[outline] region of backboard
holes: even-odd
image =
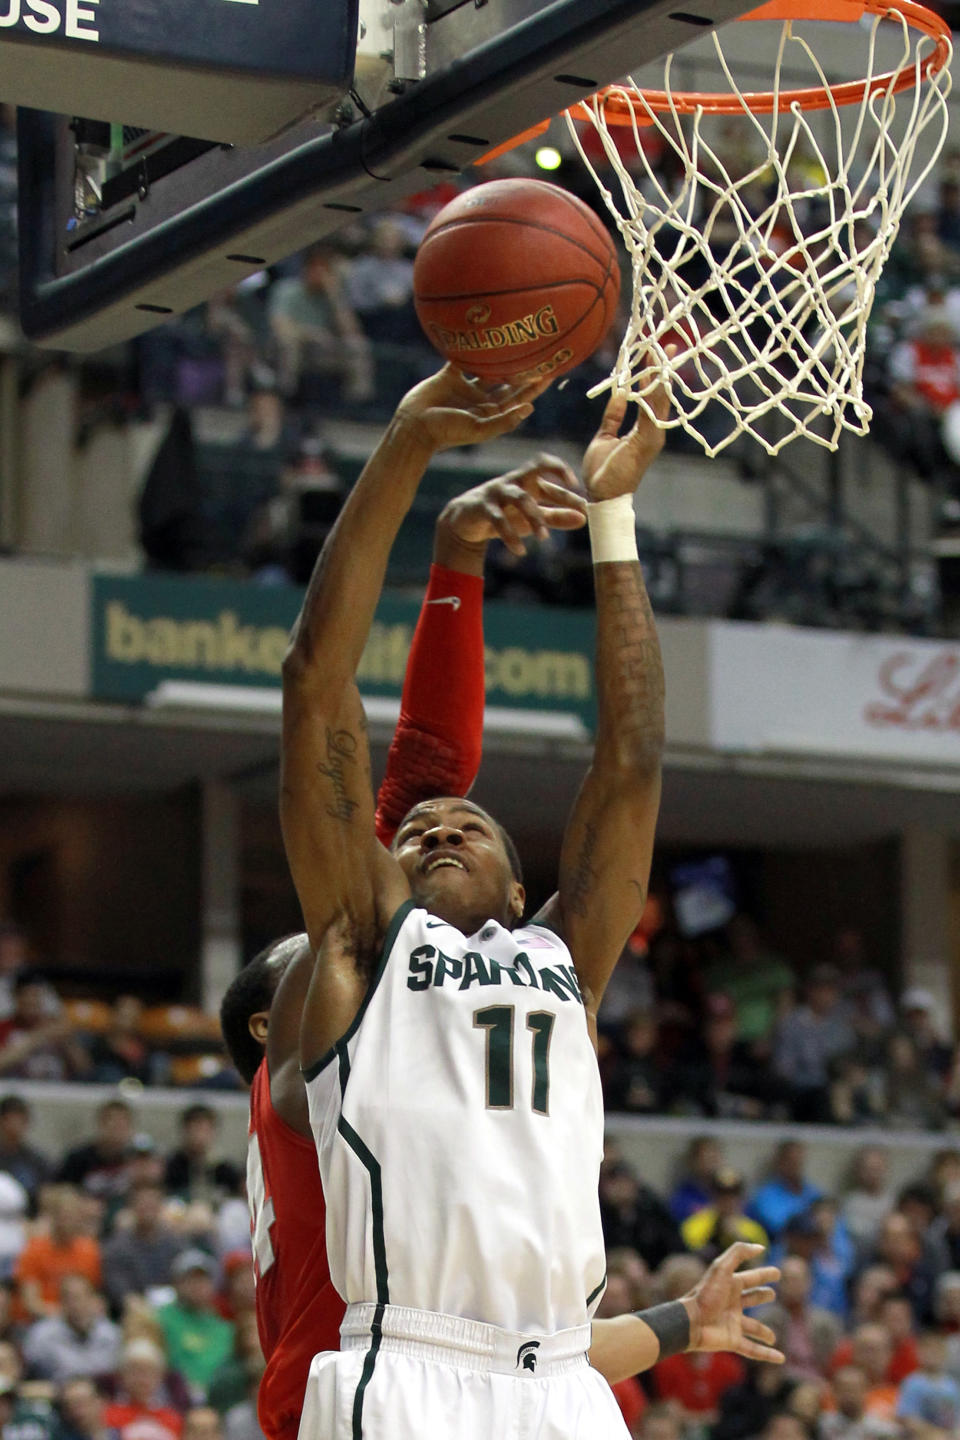
[[[61,349],[94,350],[141,332],[335,230],[347,217],[383,209],[445,174],[457,173],[510,137],[619,77],[637,59],[664,55],[751,8],[748,0],[700,0],[691,10],[678,9],[675,0],[378,0],[361,0],[352,80],[333,114],[313,113],[260,146],[226,146],[210,133],[174,148],[157,136],[124,138],[123,127],[138,123],[135,114],[114,114],[111,97],[93,118],[114,125],[78,133],[63,116],[21,108],[19,123],[20,179],[21,323],[28,338]],[[179,83],[195,112],[210,78],[222,78],[222,67],[195,64]],[[191,0],[231,12],[261,5],[274,11],[280,0]],[[127,166],[122,153],[127,143],[144,151]],[[352,15],[349,3],[337,0],[343,15]],[[261,83],[246,76],[250,93]]]

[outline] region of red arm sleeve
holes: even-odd
[[[439,794],[466,795],[476,776],[481,759],[484,704],[483,579],[434,564],[408,659],[399,723],[388,753],[386,773],[378,795],[376,826],[378,838],[388,845],[405,814],[419,801]]]

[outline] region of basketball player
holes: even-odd
[[[315,1357],[305,1397],[301,1435],[373,1440],[442,1435],[588,1440],[627,1434],[611,1391],[587,1362],[591,1315],[605,1283],[597,1191],[603,1121],[595,1053],[596,1011],[609,975],[645,901],[660,786],[664,694],[659,649],[636,555],[632,494],[662,444],[662,433],[644,418],[621,440],[626,402],[615,396],[585,459],[598,608],[598,731],[594,759],[563,840],[559,892],[530,925],[520,927],[525,893],[513,844],[487,812],[457,796],[421,802],[404,819],[390,853],[376,841],[364,719],[355,678],[395,537],[431,456],[453,445],[474,443],[530,412],[525,394],[493,400],[450,366],[409,393],[349,497],[317,563],[285,662],[281,810],[285,843],[316,963],[302,1014],[301,1056],[326,1203],[330,1272],[347,1305],[339,1352]],[[647,1321],[662,1356],[698,1343],[699,1303],[694,1299],[659,1308]]]
[[[345,1306],[330,1282],[325,1243],[325,1206],[302,1078],[288,1060],[299,1052],[299,1009],[315,962],[306,934],[297,934],[276,941],[247,964],[228,989],[221,1012],[225,1044],[239,1073],[252,1088],[248,1183],[257,1283],[257,1312],[267,1366],[259,1391],[259,1420],[267,1440],[295,1440],[310,1363],[318,1348],[336,1349]],[[740,1244],[715,1262],[696,1295],[701,1315],[700,1350],[728,1349],[755,1359],[782,1362],[781,1353],[749,1338],[751,1333],[769,1340],[773,1333],[742,1315],[744,1307],[765,1303],[775,1292],[756,1283],[758,1272],[735,1273],[740,1264],[753,1258],[760,1247]],[[659,1341],[644,1312],[593,1322],[589,1358],[611,1384],[650,1368],[659,1357]]]
[[[279,941],[244,969],[230,987],[220,1012],[223,1032],[236,1066],[252,1088],[247,1182],[252,1221],[258,1324],[266,1365],[258,1396],[259,1419],[267,1440],[295,1440],[310,1361],[319,1350],[338,1347],[344,1307],[330,1281],[325,1245],[323,1196],[300,1069],[299,1036],[302,1009],[314,959],[302,936]],[[484,539],[465,549],[462,536],[484,533],[517,547],[514,525],[522,511],[528,527],[570,529],[585,523],[585,502],[562,483],[573,479],[560,462],[544,458],[535,465],[478,486],[448,503],[438,520],[428,588],[411,648],[397,731],[392,742],[376,814],[377,835],[388,845],[401,818],[416,800],[452,790],[467,794],[479,768],[484,706],[484,662],[482,612]],[[436,676],[444,675],[449,689],[438,691]]]

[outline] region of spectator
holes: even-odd
[[[743,1361],[737,1356],[725,1353],[684,1352],[659,1362],[651,1372],[653,1390],[659,1400],[673,1402],[679,1407],[684,1424],[704,1426],[714,1424],[718,1418],[723,1396],[728,1390],[743,1383],[745,1372]]]
[[[876,1318],[886,1331],[890,1341],[890,1357],[884,1379],[896,1386],[917,1367],[918,1362],[912,1310],[908,1298],[894,1291],[885,1294],[879,1304]],[[831,1369],[835,1372],[842,1367],[853,1363],[854,1349],[852,1338],[848,1336],[839,1343],[831,1359]]]
[[[81,1189],[111,1204],[117,1205],[125,1196],[128,1185],[127,1166],[133,1134],[133,1112],[126,1102],[114,1099],[106,1101],[96,1111],[96,1130],[94,1139],[68,1151],[56,1179]]]
[[[946,1100],[942,1084],[934,1078],[925,1066],[915,1043],[909,1034],[895,1033],[888,1040],[887,1051],[885,1121],[892,1128],[930,1130],[942,1129],[947,1118]]]
[[[60,1423],[54,1440],[120,1440],[119,1432],[106,1424],[104,1419],[105,1401],[91,1378],[78,1377],[67,1380],[60,1386],[57,1401]]]
[[[747,1361],[744,1382],[726,1391],[721,1400],[719,1419],[710,1432],[710,1440],[748,1440],[761,1434],[772,1415],[783,1409],[793,1385],[784,1372],[783,1367]]]
[[[788,1222],[784,1235],[786,1253],[799,1255],[809,1263],[812,1279],[811,1302],[844,1320],[849,1311],[848,1282],[856,1261],[854,1249],[842,1225],[838,1223],[836,1204],[831,1200],[820,1198],[809,1210],[798,1215]]]
[[[745,1189],[743,1178],[739,1172],[724,1166],[713,1175],[711,1183],[711,1203],[688,1218],[680,1228],[684,1244],[708,1263],[735,1241],[741,1240],[756,1244],[769,1245],[768,1235],[762,1226],[744,1214],[743,1204]]]
[[[236,1406],[244,1404],[249,1396],[251,1386],[258,1383],[265,1367],[265,1363],[260,1344],[256,1313],[248,1312],[239,1317],[235,1327],[236,1347],[234,1355],[223,1363],[213,1377],[208,1388],[208,1401],[222,1416]],[[637,1307],[627,1306],[629,1310]]]
[[[32,1118],[29,1106],[19,1095],[6,1095],[0,1101],[0,1171],[5,1171],[19,1181],[30,1198],[31,1204],[35,1206],[38,1188],[49,1179],[51,1172],[50,1164],[42,1153],[29,1145],[27,1138]]]
[[[172,1275],[176,1288],[176,1299],[156,1311],[165,1339],[170,1364],[184,1377],[195,1396],[205,1397],[207,1389],[219,1367],[232,1356],[234,1345],[234,1326],[217,1315],[215,1307],[215,1264],[211,1257],[199,1249],[190,1249],[181,1253],[173,1264]]]
[[[254,1381],[246,1398],[229,1409],[223,1419],[224,1440],[264,1440],[258,1417],[258,1384]]]
[[[384,216],[375,223],[369,249],[351,261],[346,270],[344,287],[346,299],[356,313],[368,338],[376,343],[397,344],[424,344],[413,303],[413,262],[407,253],[407,239],[403,230],[391,216]]]
[[[892,1356],[892,1344],[888,1333],[881,1324],[867,1324],[856,1328],[852,1338],[853,1364],[863,1371],[867,1380],[867,1392],[864,1402],[864,1413],[883,1420],[892,1421],[895,1416],[898,1397],[898,1387],[888,1379],[889,1369]]]
[[[22,1252],[16,1268],[21,1303],[30,1317],[38,1318],[59,1313],[60,1286],[65,1275],[83,1275],[96,1290],[101,1284],[101,1261],[99,1243],[84,1232],[85,1220],[78,1192],[65,1184],[50,1188],[46,1198],[49,1232],[36,1234],[29,1239]]]
[[[147,1294],[150,1290],[170,1284],[173,1264],[178,1254],[185,1248],[183,1238],[165,1224],[163,1218],[165,1195],[162,1185],[147,1178],[130,1188],[128,1223],[116,1231],[103,1247],[102,1259],[105,1291],[114,1311],[120,1312],[125,1297],[130,1293]]]
[[[678,1416],[674,1407],[668,1403],[659,1402],[648,1406],[639,1427],[634,1432],[639,1440],[682,1440],[683,1434]]]
[[[876,1258],[890,1266],[896,1278],[897,1288],[909,1296],[916,1320],[924,1325],[931,1319],[935,1278],[932,1267],[923,1257],[921,1244],[905,1216],[895,1212],[883,1222],[878,1239]]]
[[[86,1054],[72,1034],[68,1020],[61,1014],[50,1016],[48,1005],[48,987],[41,977],[32,971],[19,971],[13,980],[13,1011],[9,1018],[0,1022],[0,1074],[24,1079],[60,1081],[83,1076],[90,1066]]]
[[[656,1268],[665,1257],[683,1249],[680,1234],[667,1208],[652,1189],[638,1180],[626,1163],[619,1158],[604,1161],[600,1174],[600,1211],[605,1243],[608,1248],[626,1246],[635,1249],[649,1267]]]
[[[24,1392],[17,1389],[16,1384],[7,1378],[1,1378],[0,1383],[0,1434],[7,1440],[52,1440],[54,1421],[52,1407],[42,1398],[33,1398]]]
[[[854,1325],[880,1320],[883,1302],[888,1295],[897,1292],[897,1278],[892,1268],[883,1262],[866,1266],[855,1278],[853,1284],[851,1319]]]
[[[941,1433],[945,1439],[956,1436],[960,1430],[960,1384],[945,1372],[945,1339],[933,1331],[920,1337],[918,1348],[920,1364],[918,1369],[903,1381],[895,1414],[903,1423],[906,1434],[919,1440],[931,1440],[931,1434]]]
[[[8,1019],[12,1015],[14,1008],[14,980],[17,975],[29,967],[29,952],[26,935],[19,927],[8,921],[0,921],[0,1021]]]
[[[675,1220],[680,1224],[697,1210],[705,1208],[709,1204],[711,1196],[711,1182],[713,1174],[722,1167],[723,1159],[719,1142],[713,1136],[699,1136],[689,1142],[678,1182],[669,1199],[669,1208]]]
[[[810,1303],[811,1281],[810,1267],[801,1257],[791,1256],[783,1261],[777,1302],[763,1309],[760,1317],[776,1331],[778,1347],[784,1351],[788,1373],[795,1379],[818,1379],[823,1376],[842,1332],[840,1322],[828,1311]]]
[[[655,1015],[650,1011],[635,1011],[628,1018],[623,1028],[620,1053],[613,1062],[608,1075],[607,1098],[610,1110],[639,1114],[661,1113],[665,1107],[664,1071],[658,1052],[658,1035]]]
[[[197,1406],[188,1410],[184,1416],[181,1440],[223,1440],[223,1431],[220,1417],[216,1410],[208,1406]]]
[[[679,1067],[675,1084],[680,1096],[704,1115],[732,1118],[761,1118],[769,1104],[776,1101],[782,1088],[747,1044],[736,1040],[736,1021],[732,999],[716,991],[707,997],[703,1032],[683,1063]]]
[[[936,1004],[930,991],[917,987],[907,989],[901,998],[900,1006],[904,1030],[913,1042],[920,1064],[932,1083],[939,1088],[945,1086],[951,1071],[953,1059],[953,1048],[945,1043],[937,1031],[934,1019]]]
[[[119,1358],[121,1339],[119,1328],[106,1318],[101,1297],[83,1275],[65,1275],[60,1286],[60,1314],[39,1319],[27,1330],[23,1344],[23,1356],[31,1377],[62,1383],[74,1376],[93,1378],[110,1375],[115,1371]]]
[[[772,1160],[770,1178],[755,1190],[746,1207],[747,1213],[762,1226],[769,1236],[776,1239],[790,1219],[807,1209],[821,1197],[821,1191],[805,1176],[806,1148],[802,1142],[795,1140],[785,1140],[777,1147]]]
[[[212,1153],[217,1134],[218,1122],[216,1112],[209,1106],[199,1103],[188,1106],[182,1113],[180,1119],[180,1147],[168,1157],[165,1173],[165,1185],[168,1190],[186,1201],[215,1200],[236,1189],[240,1176],[238,1168],[226,1160],[213,1160]]]
[[[811,972],[806,991],[806,1002],[788,1014],[778,1027],[774,1055],[774,1069],[793,1089],[793,1118],[799,1121],[827,1122],[830,1115],[828,1088],[831,1062],[852,1049],[856,1039],[846,1017],[840,996],[838,972],[832,966],[820,965]]]
[[[841,976],[841,991],[848,1008],[849,1018],[861,1041],[874,1039],[893,1027],[895,1020],[894,1006],[886,981],[880,970],[868,962],[862,933],[854,927],[846,926],[837,931],[833,943],[834,962]]]
[[[841,1208],[841,1217],[859,1255],[862,1256],[871,1249],[882,1221],[893,1208],[894,1199],[889,1180],[889,1151],[876,1145],[861,1150],[855,1159],[851,1183]]]
[[[719,992],[731,998],[735,1011],[737,1040],[753,1045],[759,1042],[769,1042],[777,1022],[785,1012],[795,984],[794,974],[784,958],[764,945],[756,922],[742,914],[730,921],[726,931],[727,951],[726,957],[707,972],[707,984],[710,992]]]
[[[317,243],[305,253],[300,277],[279,280],[273,288],[269,301],[269,322],[277,346],[282,385],[286,394],[291,395],[299,391],[302,378],[308,374],[329,374],[342,381],[344,398],[352,402],[368,401],[373,395],[373,375],[370,348],[357,317],[346,296],[337,268],[334,253],[327,244]]]
[[[952,478],[953,468],[943,444],[942,421],[946,410],[960,398],[960,354],[948,312],[943,304],[928,304],[917,319],[912,336],[896,345],[889,356],[890,402],[883,410],[882,428],[893,452],[899,459],[912,465],[921,477],[932,480]]]
[[[810,1429],[801,1418],[787,1411],[778,1411],[771,1416],[758,1440],[810,1440]]]
[[[18,1349],[22,1341],[23,1328],[15,1317],[15,1286],[13,1280],[2,1280],[0,1284],[0,1350],[5,1346],[12,1346]]]
[[[841,1367],[834,1376],[834,1398],[836,1410],[821,1417],[818,1428],[818,1440],[894,1440],[899,1432],[895,1422],[866,1414],[865,1408],[869,1382],[864,1371],[853,1365],[848,1364]]]
[[[6,1281],[12,1276],[15,1266],[26,1240],[26,1217],[29,1207],[29,1196],[18,1180],[8,1173],[0,1170],[0,1281]]]
[[[127,1344],[121,1355],[118,1396],[104,1410],[104,1423],[119,1432],[120,1440],[179,1440],[182,1428],[182,1417],[165,1402],[162,1386],[166,1366],[163,1352],[149,1340],[140,1337]]]
[[[97,1083],[116,1084],[124,1080],[134,1080],[146,1085],[150,1081],[149,1050],[138,1032],[143,1008],[139,999],[130,995],[121,995],[113,1004],[109,1028],[102,1034],[93,1037],[88,1048],[92,1068],[92,1080]]]

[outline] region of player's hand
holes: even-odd
[[[593,502],[611,499],[636,490],[650,465],[663,448],[666,432],[641,408],[634,426],[625,436],[620,434],[627,412],[628,402],[624,394],[614,393],[607,404],[599,429],[585,452],[583,464],[583,477],[589,500]],[[649,397],[650,406],[659,420],[665,420],[669,411],[669,399],[663,387],[659,386]]]
[[[533,402],[549,385],[550,377],[522,377],[514,383],[489,384],[468,377],[457,367],[449,362],[438,373],[417,385],[404,398],[397,410],[397,422],[410,430],[434,452],[455,447],[480,443],[510,432],[533,412]]]
[[[690,1317],[690,1351],[727,1351],[750,1359],[782,1364],[786,1357],[776,1347],[773,1329],[756,1319],[745,1315],[744,1310],[772,1302],[777,1298],[772,1286],[781,1276],[778,1267],[768,1266],[739,1271],[738,1267],[748,1261],[757,1259],[765,1251],[763,1246],[740,1241],[733,1244],[712,1263],[697,1286],[682,1299]]]
[[[547,538],[551,529],[572,531],[586,524],[586,503],[577,490],[577,477],[562,460],[550,455],[541,455],[528,466],[479,485],[450,501],[437,521],[459,544],[471,547],[484,547],[488,541],[499,538],[512,553],[522,557],[525,553],[525,541],[532,536],[542,540]]]

